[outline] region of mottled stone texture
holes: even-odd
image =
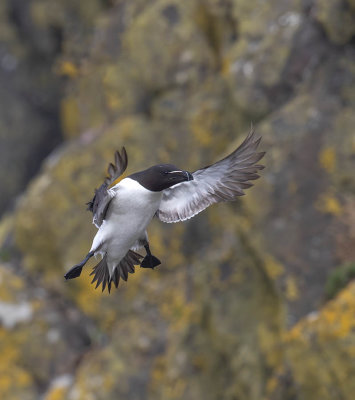
[[[19,53],[25,63],[13,70],[4,87],[9,93],[0,102],[22,109],[20,113],[0,107],[0,134],[5,144],[0,148],[7,166],[19,157],[24,168],[1,168],[0,178],[22,184],[6,194],[8,200],[28,178],[26,157],[11,153],[10,143],[16,143],[16,151],[37,158],[34,146],[54,146],[47,129],[58,129],[66,141],[49,156],[18,202],[14,212],[3,219],[0,228],[0,335],[1,339],[0,398],[10,399],[128,400],[218,399],[237,400],[349,400],[353,398],[355,366],[355,286],[349,282],[355,263],[355,181],[354,177],[355,143],[355,90],[354,1],[348,0],[252,0],[178,0],[55,1],[31,0],[23,10],[20,1],[9,2],[23,13],[28,38],[37,50],[51,53],[44,63],[37,61],[35,49],[16,37],[20,30],[8,8],[0,6],[0,17],[6,22],[1,47],[20,43]],[[128,173],[161,162],[172,162],[192,171],[232,152],[249,130],[251,121],[263,139],[262,148],[267,151],[262,179],[237,203],[216,205],[184,224],[165,225],[154,220],[149,231],[152,250],[163,262],[156,271],[139,270],[109,296],[90,287],[89,267],[77,281],[64,282],[63,274],[87,252],[95,231],[84,205],[104,176],[105,168],[115,149],[125,144],[129,158]],[[45,89],[54,118],[38,114],[25,97],[17,97],[16,87],[34,93]],[[53,50],[53,26],[60,32],[60,47]],[[45,75],[34,74],[32,56]],[[1,317],[12,306],[13,319]]]
[[[37,173],[44,157],[62,141],[61,100],[63,96],[62,87],[67,76],[72,76],[76,72],[66,64],[66,54],[71,54],[72,60],[87,54],[87,45],[94,20],[102,7],[100,0],[87,0],[83,2],[76,0],[63,0],[59,2],[54,0],[2,0],[0,6],[0,139],[0,182],[1,186],[0,207],[0,214],[11,209],[14,197],[22,192],[30,179]]]

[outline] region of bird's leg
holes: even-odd
[[[90,251],[82,261],[71,268],[64,276],[66,280],[75,278],[80,276],[81,272],[83,267],[90,258],[94,255],[95,251]]]
[[[152,255],[150,250],[149,243],[146,243],[144,246],[145,249],[148,256],[151,256]]]
[[[161,264],[160,260],[151,254],[151,253],[148,241],[144,246],[145,249],[147,254],[145,258],[142,260],[141,265],[142,268],[148,268],[155,269],[153,268]]]

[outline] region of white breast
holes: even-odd
[[[113,216],[125,214],[130,214],[134,215],[138,212],[140,218],[144,218],[147,212],[149,215],[151,212],[155,213],[159,206],[162,195],[162,192],[153,192],[145,188],[136,181],[130,178],[125,178],[111,189],[111,190],[115,192],[115,196],[109,209],[107,219],[111,218]]]

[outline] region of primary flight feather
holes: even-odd
[[[232,201],[244,194],[244,190],[252,186],[251,181],[259,178],[258,172],[265,167],[257,163],[266,153],[257,151],[261,138],[256,138],[253,128],[240,146],[228,156],[216,163],[191,173],[170,164],[160,164],[130,175],[111,187],[115,180],[121,176],[127,168],[128,158],[124,146],[120,152],[116,151],[114,164],[110,163],[108,169],[109,176],[95,193],[94,198],[88,203],[88,208],[93,214],[93,222],[98,229],[89,252],[84,259],[69,270],[65,276],[66,280],[80,276],[83,267],[92,255],[101,255],[102,259],[94,268],[91,274],[93,278],[92,283],[96,283],[96,289],[101,283],[103,292],[107,285],[109,293],[113,282],[117,289],[120,279],[127,280],[129,273],[133,273],[135,264],[145,268],[153,268],[161,262],[151,254],[146,229],[152,218],[156,216],[162,221],[168,223],[183,221],[191,218],[212,204],[223,201]],[[147,250],[145,258],[136,251],[143,247]]]

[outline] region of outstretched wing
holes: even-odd
[[[92,200],[87,203],[88,207],[87,209],[93,213],[93,223],[98,227],[100,227],[104,219],[110,202],[112,198],[112,193],[108,190],[111,184],[119,177],[123,174],[127,167],[128,159],[125,147],[122,147],[121,152],[116,151],[114,156],[115,160],[114,164],[110,163],[108,167],[108,174],[109,176],[105,178],[104,182],[99,189],[95,189],[95,194]]]
[[[163,191],[163,195],[157,215],[161,221],[168,223],[183,221],[191,218],[212,204],[223,201],[231,201],[235,200],[237,196],[241,196],[245,194],[243,190],[253,186],[249,181],[254,180],[259,178],[258,171],[262,170],[265,166],[255,164],[264,156],[265,152],[257,152],[257,148],[260,142],[261,138],[257,138],[253,129],[238,148],[228,156],[212,165],[196,171],[192,174],[194,179],[190,181],[178,184]]]

